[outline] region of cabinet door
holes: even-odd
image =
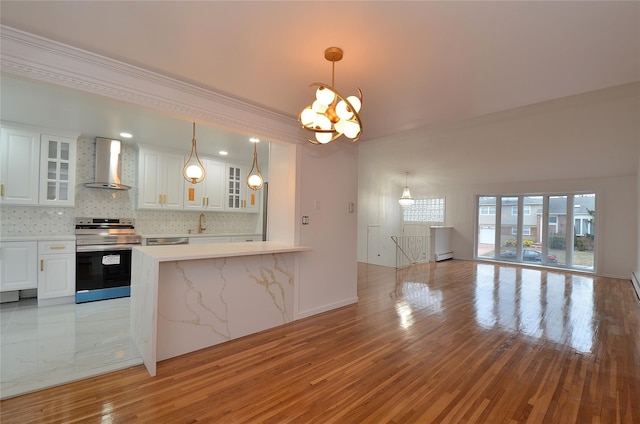
[[[203,182],[196,184],[192,184],[186,181],[184,184],[184,209],[190,209],[201,210],[220,211],[225,209],[225,163],[207,159],[200,159],[205,168],[206,176]]]
[[[225,169],[226,165],[224,163],[210,160],[207,160],[205,164],[206,168],[205,191],[205,209],[210,210],[224,210],[225,202]]]
[[[241,210],[243,204],[242,171],[240,167],[235,165],[227,165],[227,178],[226,195],[225,210]]]
[[[38,299],[47,299],[67,296],[71,296],[75,294],[75,254],[54,254],[52,255],[39,255],[39,261],[40,265],[38,277]]]
[[[184,183],[184,209],[201,210],[205,209],[206,198],[205,193],[205,186],[206,178],[205,182],[193,184],[185,180]],[[207,177],[208,179],[208,172]]]
[[[161,173],[163,156],[161,152],[144,150],[140,148],[138,156],[138,208],[155,209],[162,207],[162,192],[161,188],[163,177]]]
[[[167,153],[162,151],[145,149],[140,148],[138,156],[138,208],[145,209],[182,209],[184,203],[183,199],[184,191],[184,180],[182,176],[182,168],[184,164],[184,156],[177,154]]]
[[[262,189],[255,191],[247,187],[245,191],[246,193],[245,208],[246,212],[254,213],[258,213],[260,210],[261,199],[262,193]]]
[[[41,205],[52,206],[74,206],[75,202],[75,180],[76,148],[77,144],[76,140],[44,134],[42,134],[41,139],[40,162],[40,192],[39,197]]]
[[[0,291],[8,291],[28,289],[33,289],[37,287],[37,242],[7,242],[0,245]]]
[[[38,205],[38,199],[40,140],[40,134],[35,132],[27,131],[5,127],[1,127],[0,132],[0,203],[5,204],[30,205]]]
[[[186,160],[182,155],[168,153],[164,155],[163,186],[164,201],[163,208],[170,209],[183,209],[184,184],[185,180],[182,174],[182,169]]]

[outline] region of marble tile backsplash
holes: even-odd
[[[82,185],[94,179],[95,155],[94,140],[80,137],[78,141],[75,208],[62,208],[4,205],[0,206],[0,235],[4,237],[15,236],[66,235],[74,234],[75,217],[135,218],[137,232],[141,234],[185,234],[190,228],[194,233],[198,227],[199,211],[171,211],[135,210],[135,203],[137,198],[136,177],[137,149],[133,146],[123,144],[122,153],[122,183],[133,187],[129,190],[110,190],[87,188]],[[214,212],[206,212],[205,217],[206,234],[251,233],[260,233],[259,214]]]

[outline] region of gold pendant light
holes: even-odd
[[[313,144],[327,144],[344,135],[354,142],[358,141],[362,132],[362,126],[359,115],[362,103],[362,91],[358,88],[358,95],[346,97],[339,93],[334,87],[334,79],[335,63],[343,58],[343,50],[337,47],[330,47],[325,50],[325,59],[332,61],[332,80],[330,86],[322,83],[313,83],[309,87],[318,87],[316,91],[316,100],[300,112],[298,119],[303,128],[315,133],[315,139],[307,139]]]
[[[206,176],[206,172],[199,158],[196,147],[195,128],[195,121],[193,124],[193,131],[192,146],[190,154],[182,170],[183,176],[187,181],[193,184],[203,182]]]
[[[254,148],[253,161],[252,166],[247,176],[246,181],[249,188],[255,191],[263,188],[264,184],[264,179],[261,173],[257,160],[257,144],[260,140],[256,138],[251,138],[250,141],[254,144]]]

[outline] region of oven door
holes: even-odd
[[[76,259],[76,303],[130,296],[131,267],[131,245],[120,245],[102,246],[77,246]]]

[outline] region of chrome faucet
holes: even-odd
[[[198,232],[198,233],[202,233],[202,232],[207,229],[202,226],[205,221],[205,217],[203,213],[201,213],[199,217]]]

